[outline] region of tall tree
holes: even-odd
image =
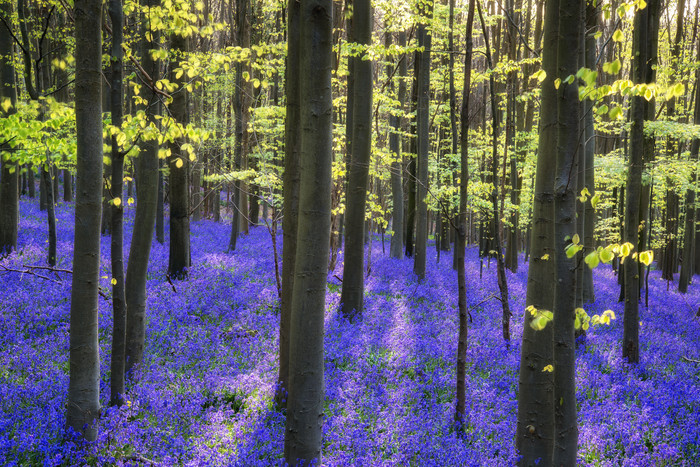
[[[421,4],[421,16],[417,30],[419,45],[422,49],[418,54],[418,59],[420,63],[417,84],[417,152],[416,163],[417,167],[416,186],[416,235],[413,271],[421,281],[425,276],[428,232],[427,196],[428,192],[428,171],[430,142],[429,125],[431,54],[431,40],[432,36],[428,23],[432,20],[433,10],[433,0],[429,0]]]
[[[402,119],[400,115],[403,111],[406,91],[405,77],[407,68],[406,63],[407,58],[405,53],[400,55],[398,64],[399,72],[399,78],[397,98],[399,107],[398,114],[392,113],[389,118],[391,127],[390,140],[390,150],[393,156],[391,167],[392,211],[392,222],[393,232],[390,247],[390,256],[398,259],[402,257],[404,225],[403,186],[403,168],[401,148],[401,135],[400,137]],[[399,36],[399,47],[405,47],[405,31],[400,31]],[[387,44],[391,45],[391,33],[387,32]],[[390,65],[387,65],[387,72],[388,77],[392,73]],[[392,90],[395,88],[392,79]]]
[[[462,96],[463,96],[460,119],[460,140],[461,144],[460,153],[460,172],[458,225],[455,246],[455,260],[457,269],[458,287],[459,328],[457,356],[456,379],[456,388],[457,398],[455,416],[455,421],[459,424],[464,423],[466,415],[466,360],[468,329],[467,316],[468,318],[465,264],[465,254],[467,231],[467,205],[469,173],[468,169],[469,157],[468,149],[469,137],[469,105],[470,101],[473,43],[472,34],[475,4],[475,0],[469,0],[466,29],[466,42],[464,76]]]
[[[291,465],[323,464],[321,456],[324,388],[324,315],[330,233],[330,211],[332,148],[332,112],[333,108],[331,80],[332,58],[332,0],[301,0],[299,48],[300,52],[299,79],[299,93],[301,128],[300,157],[300,190],[296,261],[291,320],[290,345],[289,392],[285,434],[284,453],[285,461]]]
[[[189,157],[183,146],[185,139],[183,135],[171,144],[171,154],[169,158],[170,226],[170,240],[168,273],[172,278],[183,279],[187,277],[190,264],[190,231],[188,187]],[[173,95],[169,108],[171,115],[176,122],[184,125],[188,123],[187,99],[187,93],[182,76],[178,79],[176,70],[185,59],[185,55],[188,51],[188,39],[180,34],[176,33],[171,36],[171,49],[178,63],[171,71],[171,81],[180,87]]]
[[[98,289],[100,270],[100,234],[102,191],[102,134],[101,91],[102,29],[94,26],[102,24],[101,10],[102,2],[98,0],[76,0],[74,9],[76,50],[75,103],[77,138],[77,161],[75,227],[70,323],[70,362],[68,396],[66,419],[68,426],[89,440],[96,440],[97,430],[93,424],[100,411],[100,366],[98,332]]]
[[[557,94],[558,110],[556,165],[554,183],[554,260],[556,271],[553,318],[554,414],[554,447],[551,465],[560,466],[576,465],[578,434],[576,408],[575,373],[575,340],[574,336],[576,267],[578,258],[569,255],[566,251],[576,233],[576,175],[573,170],[578,151],[580,110],[578,84],[576,78],[567,83],[567,76],[575,76],[579,67],[579,62],[584,5],[583,0],[560,0],[559,11],[559,27],[557,57],[557,78],[562,80]]]
[[[344,270],[340,304],[343,315],[351,321],[361,319],[364,293],[364,263],[365,210],[368,184],[372,137],[371,133],[373,84],[372,77],[372,64],[365,49],[354,63],[353,112],[353,124],[351,153],[346,196],[346,213]],[[370,0],[353,0],[353,29],[355,39],[360,46],[364,48],[371,44],[372,20],[372,12]]]
[[[696,231],[695,227],[698,209],[695,206],[697,179],[697,170],[693,168],[692,181],[692,186],[686,191],[685,206],[686,204],[683,254],[683,258],[681,262],[681,271],[679,281],[679,292],[686,293],[691,278],[694,270],[693,264],[695,260],[694,256]],[[694,124],[700,125],[700,92],[696,86],[693,119]],[[698,155],[700,148],[700,139],[695,138],[691,143],[690,159],[695,165],[698,159]],[[700,68],[695,73],[697,86],[700,86]],[[697,47],[698,61],[700,61],[700,46]],[[700,34],[698,38],[700,44]]]
[[[558,135],[556,127],[558,116],[557,96],[554,84],[557,66],[557,43],[559,32],[559,0],[548,0],[545,8],[544,31],[544,45],[542,49],[542,69],[547,73],[541,85],[541,97],[538,152],[534,192],[530,247],[531,251],[527,281],[526,304],[538,310],[549,311],[554,310],[554,286],[555,282],[553,225],[554,211],[554,187],[557,141]],[[553,360],[552,335],[552,326],[548,325],[538,331],[531,326],[535,316],[526,311],[524,318],[519,380],[516,438],[516,447],[521,456],[519,466],[531,466],[543,459],[549,459],[553,448],[554,438],[553,428],[554,423],[553,380],[551,372],[541,371]]]
[[[128,373],[139,366],[143,359],[145,337],[147,296],[146,289],[147,271],[154,231],[157,204],[159,163],[157,140],[147,140],[142,143],[141,150],[136,162],[137,196],[136,210],[125,283],[127,314],[126,343],[126,372]],[[150,52],[159,48],[159,35],[156,29],[151,27],[151,9],[159,6],[161,0],[146,0],[142,14],[140,49],[143,69],[150,79],[149,85],[143,96],[146,100],[145,109],[149,124],[156,124],[155,118],[159,105],[158,96],[154,85],[159,75],[159,63]]]
[[[284,171],[283,178],[283,209],[284,215],[282,220],[283,240],[282,287],[280,301],[279,360],[278,388],[275,402],[280,406],[286,400],[289,380],[289,337],[297,242],[300,169],[299,165],[301,133],[300,118],[300,96],[299,92],[300,80],[299,70],[300,62],[300,1],[289,0],[287,14],[287,33],[288,37],[285,78],[286,100]]]
[[[110,251],[111,256],[113,321],[112,347],[110,379],[110,405],[120,405],[124,402],[125,384],[124,376],[125,364],[126,315],[123,251],[123,200],[124,154],[117,141],[117,136],[113,135],[111,139],[112,151],[112,161],[111,186],[113,199],[111,204],[112,230]],[[123,51],[122,47],[123,37],[123,9],[121,0],[109,0],[109,14],[112,26],[110,101],[111,119],[112,125],[120,127],[123,119]]]
[[[0,137],[0,205],[0,255],[15,249],[17,245],[19,210],[18,184],[20,171],[19,165],[12,160],[9,143],[4,137]],[[5,118],[15,112],[16,100],[15,73],[12,61],[13,51],[13,39],[7,23],[3,21],[0,25],[0,105],[0,116]],[[1,2],[0,7],[0,13],[3,18],[10,18],[12,14],[12,2]]]
[[[644,168],[644,152],[649,143],[645,141],[644,128],[644,121],[649,112],[646,99],[640,95],[631,96],[629,142],[629,153],[625,200],[624,233],[624,240],[637,249],[645,243],[640,238],[640,211],[645,210],[647,204],[643,199],[649,199],[649,195],[644,196],[642,184],[642,175]],[[632,81],[636,84],[647,83],[652,74],[650,60],[655,57],[656,43],[658,36],[654,37],[654,32],[659,30],[653,26],[658,20],[659,0],[650,0],[645,8],[635,11],[632,53]],[[637,363],[639,359],[639,306],[640,268],[637,260],[629,256],[624,263],[624,315],[623,356],[629,363]]]

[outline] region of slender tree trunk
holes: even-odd
[[[19,212],[19,202],[18,187],[20,167],[12,158],[9,145],[4,144],[0,146],[0,174],[0,256],[17,248]],[[16,99],[15,74],[11,58],[13,54],[13,41],[11,33],[3,21],[0,25],[0,102],[9,99],[11,106],[6,110],[0,108],[0,117],[5,118],[15,113]],[[0,14],[4,18],[10,18],[12,14],[12,6],[10,2],[0,4]],[[4,150],[9,152],[3,154]]]
[[[300,15],[300,43],[299,86],[301,130],[300,155],[300,190],[297,255],[293,295],[290,342],[289,396],[287,410],[284,450],[285,461],[292,466],[313,463],[323,465],[321,459],[324,390],[324,353],[323,349],[325,302],[330,233],[330,209],[332,146],[332,112],[333,108],[331,80],[332,58],[332,0],[302,0]]]
[[[542,68],[547,74],[541,86],[541,99],[539,133],[539,144],[534,192],[531,238],[531,254],[527,282],[526,305],[534,307],[538,310],[554,310],[554,285],[556,281],[554,262],[555,249],[553,224],[554,214],[554,183],[556,162],[558,106],[555,85],[559,29],[559,0],[548,0],[546,4],[544,26],[544,46],[542,50]],[[554,419],[553,374],[542,370],[553,361],[553,326],[548,324],[544,329],[537,331],[530,326],[534,317],[526,311],[524,319],[519,381],[516,447],[521,456],[519,466],[532,466],[541,461],[550,459],[554,443]]]
[[[585,112],[584,116],[585,140],[585,169],[584,184],[592,197],[596,195],[595,184],[595,177],[594,156],[596,141],[592,103],[586,99],[584,106]],[[585,66],[590,69],[595,69],[596,51],[596,42],[595,35],[598,30],[598,18],[599,10],[592,2],[586,2],[586,11],[585,52]],[[596,219],[595,207],[588,201],[585,205],[585,217],[583,235],[583,239],[585,247],[584,253],[595,250],[595,240],[594,235]],[[583,303],[594,303],[595,295],[593,283],[592,268],[583,267]]]
[[[683,260],[681,263],[681,272],[679,282],[679,292],[686,293],[694,271],[695,251],[697,247],[696,242],[696,229],[695,225],[697,218],[697,211],[695,204],[697,181],[697,167],[698,155],[700,147],[700,139],[694,139],[691,144],[690,159],[693,164],[692,186],[686,192],[686,196],[685,233],[683,251]],[[700,70],[696,70],[696,86],[694,108],[694,124],[700,125]],[[698,47],[698,56],[700,61],[700,47]]]
[[[78,0],[74,3],[76,51],[75,106],[77,134],[77,179],[74,247],[70,323],[70,367],[66,421],[68,427],[83,435],[88,441],[97,439],[97,429],[93,424],[100,412],[100,366],[98,332],[98,289],[100,270],[100,234],[102,191],[102,156],[101,73],[102,47],[101,28],[94,26],[102,23],[101,12],[102,2],[95,0]]]
[[[186,279],[188,275],[188,269],[190,265],[190,228],[189,211],[188,182],[189,154],[181,149],[185,141],[185,137],[180,137],[171,144],[171,155],[168,162],[169,168],[170,222],[170,240],[168,273],[170,277],[178,279]],[[178,79],[175,71],[171,69],[171,76],[170,81],[180,88],[173,95],[173,99],[169,107],[171,115],[176,122],[184,125],[188,124],[187,96],[183,78]],[[175,66],[180,67],[180,63],[186,59],[185,55],[188,51],[188,40],[178,34],[173,34],[170,41],[172,50],[176,55],[178,62]]]
[[[297,243],[300,170],[300,143],[301,135],[300,112],[300,44],[299,39],[301,26],[300,22],[301,8],[300,1],[288,0],[287,23],[288,45],[285,78],[286,102],[284,175],[283,176],[283,209],[284,215],[282,220],[283,236],[283,250],[281,304],[279,340],[279,370],[276,402],[278,406],[284,406],[289,386],[289,370],[291,313]]]
[[[112,190],[113,200],[111,204],[112,227],[111,248],[113,323],[110,387],[110,405],[120,405],[124,404],[125,382],[124,376],[125,366],[126,311],[123,254],[123,191],[124,155],[117,142],[116,136],[112,136]],[[109,7],[109,13],[112,25],[111,70],[111,116],[112,124],[118,127],[122,124],[123,100],[123,78],[122,74],[123,58],[122,42],[123,38],[123,10],[121,0],[110,0]]]
[[[149,261],[156,215],[158,183],[158,141],[150,140],[144,142],[136,162],[137,182],[137,200],[133,231],[127,268],[125,285],[127,312],[126,345],[126,371],[127,375],[139,367],[143,360],[145,341],[147,295],[146,291],[147,269]],[[151,57],[150,51],[158,48],[158,33],[150,28],[149,14],[150,8],[159,6],[159,0],[146,0],[141,33],[142,40],[141,45],[142,66],[154,81],[158,78],[159,63]],[[146,109],[147,117],[150,124],[156,124],[154,109],[157,109],[157,96],[150,88],[145,95],[148,99]]]
[[[423,17],[418,25],[419,45],[423,47],[423,51],[418,53],[420,64],[417,85],[418,89],[417,104],[417,173],[416,182],[417,188],[416,211],[416,235],[413,271],[420,281],[425,278],[428,232],[428,214],[427,207],[429,148],[430,138],[429,131],[431,52],[431,39],[432,35],[428,28],[426,23],[432,19],[433,11],[433,0],[428,0],[424,6]]]
[[[560,0],[557,63],[558,76],[562,81],[558,91],[558,138],[556,168],[554,184],[554,259],[556,271],[553,318],[554,390],[554,446],[552,460],[554,466],[576,466],[578,437],[575,380],[575,341],[574,336],[576,267],[580,260],[576,256],[570,257],[565,251],[576,233],[576,193],[574,189],[577,175],[572,171],[578,150],[580,109],[577,79],[568,84],[563,81],[568,75],[576,75],[579,65],[584,5],[582,0]]]
[[[345,231],[345,249],[343,279],[340,302],[340,308],[344,317],[351,321],[361,320],[364,294],[364,268],[365,212],[371,150],[372,133],[371,129],[372,117],[372,95],[373,91],[372,70],[372,62],[363,55],[354,64],[353,126],[351,154],[346,196]],[[367,45],[371,44],[372,18],[370,0],[353,0],[353,25],[354,37],[358,44]]]
[[[489,80],[491,97],[492,129],[492,170],[491,174],[493,186],[491,196],[492,205],[493,223],[494,247],[497,264],[497,276],[502,308],[502,331],[504,340],[509,342],[510,336],[509,321],[511,313],[509,307],[509,298],[504,260],[502,254],[502,250],[499,208],[498,209],[499,191],[498,164],[498,148],[499,128],[500,124],[498,116],[498,106],[495,89],[495,82],[492,73]],[[493,66],[487,32],[484,20],[479,2],[477,4],[478,10],[486,44],[486,55],[489,69],[493,70]]]
[[[402,117],[397,115],[392,114],[390,117],[390,125],[392,129],[390,136],[390,150],[394,158],[391,165],[392,209],[392,228],[393,232],[391,240],[390,252],[390,256],[397,259],[402,257],[403,242],[404,220],[403,200],[404,196],[403,189],[403,168],[401,148],[401,138],[400,133],[402,126]],[[405,81],[407,56],[404,52],[399,58],[399,78],[398,93],[397,97],[399,105],[398,111],[402,112],[405,100],[406,88]],[[399,47],[405,47],[405,32],[399,32]],[[387,42],[390,46],[390,36],[387,32]],[[387,75],[391,72],[388,66]],[[392,90],[394,87],[392,80]]]
[[[464,79],[463,83],[460,136],[461,143],[460,156],[460,195],[458,219],[458,226],[455,247],[458,287],[459,328],[456,375],[456,388],[457,398],[455,416],[455,421],[461,425],[465,422],[466,416],[466,354],[468,342],[468,324],[467,295],[465,264],[465,254],[467,227],[467,207],[469,172],[468,168],[469,156],[468,151],[469,133],[469,121],[468,117],[471,87],[472,52],[473,48],[472,32],[474,15],[475,0],[469,0],[466,29],[466,46]]]
[[[642,158],[648,143],[644,136],[644,126],[645,114],[648,113],[647,103],[642,96],[633,96],[631,100],[630,117],[630,141],[626,190],[624,240],[637,248],[643,244],[639,237],[640,213],[641,209],[646,209],[646,205],[639,202],[650,199],[650,195],[642,196],[642,174],[645,162]],[[637,363],[639,359],[639,312],[640,270],[638,262],[629,256],[624,263],[624,315],[623,356],[629,363]],[[649,0],[646,8],[636,11],[634,24],[632,74],[632,82],[637,83],[645,83],[650,77],[650,66],[648,62],[655,53],[654,40],[651,33],[655,28],[650,25],[654,20],[658,10],[658,0]]]
[[[163,172],[164,162],[159,157],[158,162],[157,193],[156,209],[155,228],[155,239],[159,244],[163,245],[165,240],[164,231],[164,216],[165,194],[165,178]]]

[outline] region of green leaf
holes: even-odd
[[[607,105],[603,105],[597,108],[596,113],[599,115],[603,115],[607,113],[608,113],[609,109]]]
[[[653,261],[653,250],[649,250],[647,251],[641,252],[639,255],[639,261],[645,265],[645,266],[649,266]]]
[[[615,42],[622,42],[624,39],[624,35],[620,29],[618,29],[613,33],[612,38],[612,40]]]
[[[560,78],[556,78],[554,82],[555,89],[559,89],[561,83],[561,79]]]
[[[612,108],[609,112],[609,116],[611,120],[615,120],[621,118],[622,118],[622,108],[618,106]]]
[[[591,198],[591,204],[594,209],[595,209],[600,200],[600,196],[597,194]]]
[[[606,248],[607,249],[601,249],[599,252],[599,257],[602,262],[607,264],[608,263],[613,260],[615,256],[613,252]]]
[[[598,265],[600,261],[599,256],[597,251],[594,251],[590,253],[584,258],[585,263],[589,266],[590,269],[594,269]]]

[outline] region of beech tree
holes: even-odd
[[[100,365],[98,335],[98,289],[100,270],[100,229],[102,209],[102,100],[101,91],[102,29],[94,26],[102,24],[102,2],[95,0],[76,0],[75,5],[76,75],[75,82],[76,89],[75,100],[77,143],[76,205],[75,212],[75,233],[71,295],[70,330],[70,371],[66,420],[68,426],[91,441],[97,439],[97,429],[92,425],[100,412]]]
[[[18,188],[20,170],[19,165],[12,156],[6,137],[2,135],[0,143],[0,256],[16,248],[17,244],[19,209],[19,201]],[[4,119],[16,111],[15,107],[17,102],[14,67],[12,63],[13,49],[13,43],[12,34],[7,23],[3,22],[0,26],[0,114]],[[12,3],[3,1],[0,5],[0,14],[4,17],[10,17],[12,13]]]
[[[333,107],[331,81],[332,57],[332,16],[333,6],[331,0],[301,0],[299,16],[299,111],[301,132],[300,149],[300,180],[297,243],[291,313],[289,372],[289,393],[285,433],[284,460],[291,465],[323,464],[321,459],[324,389],[324,327],[325,303],[330,234],[330,213],[332,150],[332,113]],[[289,36],[290,42],[296,39]]]
[[[341,299],[341,309],[344,316],[352,321],[361,319],[364,295],[364,277],[365,213],[372,139],[372,95],[373,91],[372,64],[365,49],[354,61],[352,128],[352,143],[349,155],[349,166],[346,198],[347,202],[345,217],[345,253]],[[354,38],[360,46],[366,47],[371,44],[372,23],[372,12],[369,0],[354,0],[352,22]]]

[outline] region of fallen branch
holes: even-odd
[[[40,266],[26,265],[22,265],[25,269],[21,269],[9,268],[4,265],[0,265],[0,271],[11,272],[16,272],[22,274],[26,274],[56,283],[62,284],[63,282],[58,275],[59,272],[73,274],[73,270],[58,268],[50,266]],[[54,272],[59,279],[55,279],[38,273],[34,270],[44,270]],[[108,301],[110,298],[106,293],[103,288],[98,286],[98,294]]]
[[[700,364],[700,360],[691,359],[687,357],[683,356],[681,358],[686,361],[692,363]]]

